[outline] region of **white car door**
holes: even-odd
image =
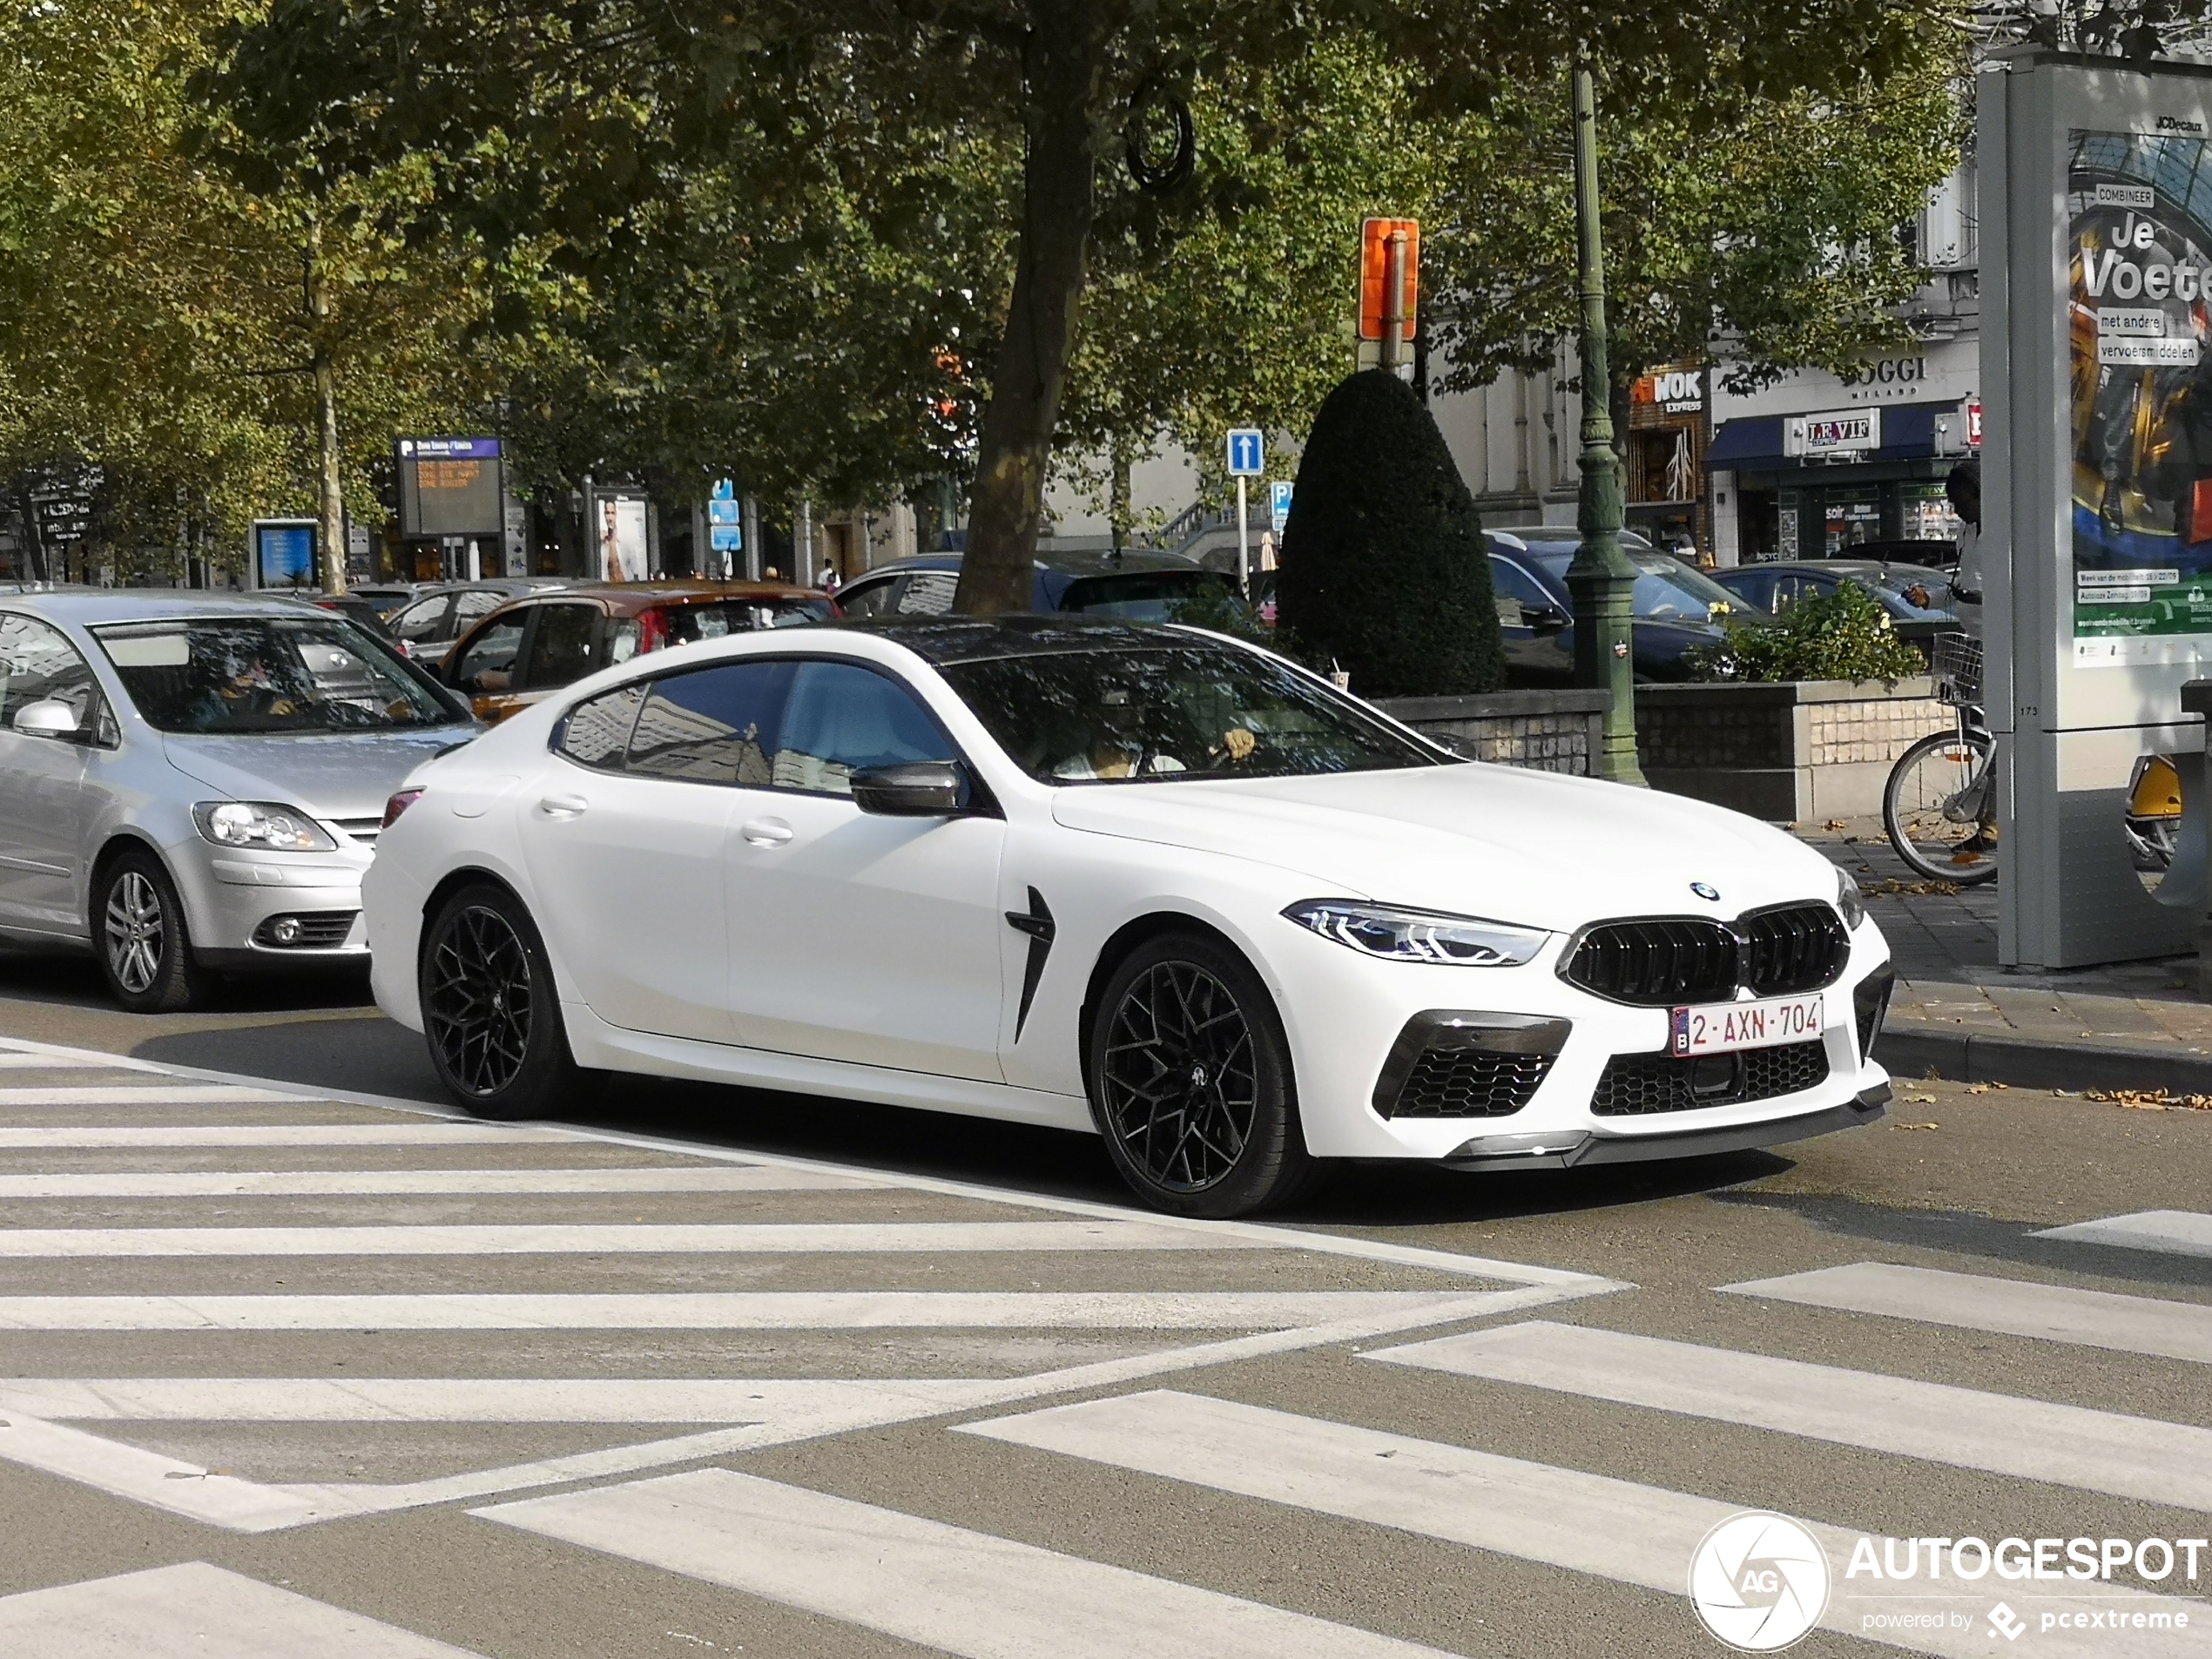
[[[580,704],[562,723],[550,764],[519,799],[521,837],[536,899],[533,914],[559,967],[594,1013],[613,1025],[637,1031],[725,1042],[738,1040],[726,995],[728,966],[723,867],[738,792],[721,785],[706,765],[684,755],[731,741],[730,721],[743,726],[742,685],[721,669],[722,684],[702,688],[702,673],[633,684]]]
[[[732,1000],[743,1042],[765,1049],[987,1081],[1002,1081],[998,1053],[1002,993],[1001,936],[1008,929],[996,901],[1005,825],[998,817],[904,818],[863,814],[850,799],[849,772],[860,767],[959,758],[937,721],[907,687],[889,675],[855,663],[814,660],[795,664],[775,740],[768,791],[741,790],[727,865]]]
[[[83,789],[86,748],[101,707],[96,684],[85,661],[60,631],[33,617],[0,613],[0,924],[52,934],[84,937],[84,817]],[[43,701],[60,701],[76,711],[80,725],[74,735],[37,734],[18,730],[14,723],[25,708]]]

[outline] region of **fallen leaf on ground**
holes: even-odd
[[[1891,1127],[1901,1130],[1933,1130],[1940,1128],[1937,1122],[1928,1121],[1926,1122],[1902,1122],[1895,1123]]]
[[[2128,1109],[2154,1110],[2176,1109],[2212,1111],[2212,1096],[2199,1094],[2174,1095],[2161,1089],[2154,1090],[2120,1089],[2105,1091],[2087,1090],[2083,1097],[2094,1102],[2114,1104]]]
[[[1905,1097],[1907,1103],[1935,1103],[1937,1097],[1932,1095],[1913,1095]]]
[[[1868,898],[1907,895],[1927,896],[1957,896],[1962,890],[1959,883],[1945,880],[1924,880],[1906,881],[1892,878],[1886,878],[1864,885],[1861,895]]]
[[[1968,1093],[1975,1095],[1979,1095],[1993,1091],[2005,1091],[2010,1086],[2002,1082],[1989,1082],[1968,1085]]]
[[[1831,832],[1841,831],[1848,827],[1847,821],[1840,819],[1832,819],[1825,822],[1824,828]]]

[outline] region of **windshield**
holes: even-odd
[[[443,725],[464,719],[360,625],[336,616],[292,617],[241,616],[107,626],[92,630],[140,715],[159,731],[183,733],[319,732]]]
[[[1204,570],[1173,570],[1119,573],[1081,578],[1071,583],[1059,601],[1059,610],[1131,620],[1160,622],[1171,620],[1176,607],[1209,594],[1228,592],[1227,580]]]
[[[1710,607],[1716,603],[1739,613],[1755,609],[1743,600],[1669,555],[1631,554],[1630,558],[1639,573],[1632,596],[1632,616],[1640,619],[1706,622],[1711,618]],[[1554,580],[1563,582],[1576,550],[1564,545],[1532,547],[1530,554]]]
[[[1034,778],[1049,784],[1147,781],[1198,777],[1277,777],[1424,766],[1453,763],[1271,658],[1237,649],[1164,645],[1159,648],[1083,651],[988,660],[948,667],[942,673],[1010,757]]]

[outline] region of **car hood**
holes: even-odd
[[[260,734],[247,736],[165,735],[165,755],[177,769],[228,799],[290,804],[323,819],[380,817],[389,797],[421,763],[474,737],[480,727],[456,725],[408,731],[320,734]]]
[[[1568,931],[1604,917],[1707,913],[1725,918],[1765,904],[1835,896],[1834,869],[1819,853],[1758,820],[1687,798],[1532,770],[1473,763],[1406,771],[1251,780],[1216,780],[1062,787],[1053,799],[1055,821],[1074,829],[1262,861],[1308,878],[1313,897],[1354,896]],[[1720,892],[1717,904],[1692,893],[1699,881]]]

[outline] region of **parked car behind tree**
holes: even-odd
[[[573,587],[516,600],[482,619],[453,647],[443,679],[469,701],[479,718],[495,723],[590,672],[659,649],[732,635],[829,619],[839,613],[829,596],[788,583],[677,581]]]
[[[1571,684],[1574,674],[1573,603],[1565,576],[1579,543],[1563,536],[1525,542],[1518,532],[1490,532],[1490,568],[1510,685],[1525,690]],[[1648,544],[1629,554],[1639,574],[1632,596],[1634,670],[1638,680],[1683,681],[1697,678],[1686,652],[1725,643],[1727,619],[1759,625],[1768,617],[1674,556],[1652,550]]]
[[[1894,632],[1927,655],[1936,634],[1961,631],[1947,577],[1941,571],[1924,566],[1867,560],[1836,560],[1764,563],[1715,572],[1712,580],[1759,609],[1779,617],[1806,598],[1829,596],[1846,583],[1871,595],[1890,616]]]

